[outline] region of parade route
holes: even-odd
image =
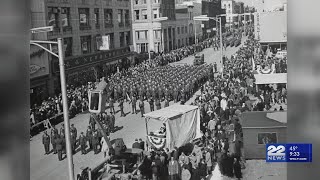
[[[60,180],[67,179],[68,175],[67,167],[68,167],[66,158],[60,162],[58,160],[57,154],[44,155],[44,148],[42,142],[42,133],[32,137],[30,144],[30,179],[35,180]],[[131,148],[132,144],[136,138],[141,138],[145,140],[146,131],[145,126],[145,120],[141,117],[140,113],[136,114],[131,114],[131,104],[127,103],[124,103],[124,111],[126,115],[125,117],[120,117],[118,103],[115,103],[116,117],[115,127],[117,125],[118,130],[110,135],[111,140],[122,137],[127,147]],[[93,168],[102,162],[103,162],[103,153],[96,154],[95,156],[92,150],[85,155],[81,155],[78,146],[77,153],[73,157],[75,175],[81,172],[81,167],[87,167]],[[89,121],[89,113],[87,112],[78,115],[70,120],[70,124],[74,124],[77,129],[79,134],[83,131],[85,134]],[[218,66],[218,69],[221,69],[220,58],[220,50],[216,51],[211,48],[207,48],[202,51],[205,57],[205,61],[207,64],[216,62]],[[228,58],[237,51],[242,45],[235,47],[228,47],[224,53]],[[172,64],[193,64],[194,56],[190,56],[182,60]],[[145,111],[150,113],[150,108],[148,103],[145,103]],[[195,99],[195,95],[187,102],[188,104]],[[61,126],[61,123],[55,127],[59,130]],[[246,36],[242,38],[242,43],[246,40]],[[164,106],[164,102],[162,102],[162,107]],[[51,143],[49,148],[52,149]],[[174,104],[170,101],[170,105]]]

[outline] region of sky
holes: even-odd
[[[264,0],[264,4],[265,9],[266,11],[275,9],[277,7],[281,7],[284,2],[287,2],[287,0]],[[245,6],[247,6],[245,5],[251,6],[252,3],[253,5],[258,11],[263,9],[263,4],[262,2],[263,0],[234,0],[237,2],[244,2]]]

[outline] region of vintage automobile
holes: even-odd
[[[196,54],[194,60],[193,65],[199,65],[204,64],[204,54]]]

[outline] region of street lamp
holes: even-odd
[[[207,17],[206,15],[204,16],[198,16],[194,17],[194,21],[209,21],[209,19],[212,19],[219,23],[220,25],[219,30],[220,28],[220,34],[219,32],[220,36],[220,63],[222,64],[222,68],[221,73],[222,71],[222,77],[223,75],[223,49],[222,34],[222,24],[221,15],[218,20],[218,18],[211,17]]]
[[[73,161],[70,137],[70,129],[68,108],[67,97],[66,85],[65,76],[64,60],[63,47],[62,38],[58,38],[57,41],[33,40],[31,40],[29,44],[37,46],[41,48],[59,59],[60,75],[61,84],[61,88],[63,104],[63,110],[65,129],[66,149],[67,153],[68,165],[69,176],[69,180],[74,180],[74,174]],[[35,28],[31,29],[31,33],[38,33],[49,32],[53,30],[53,29],[52,25],[48,27],[43,27]],[[54,53],[52,50],[52,45],[56,45],[54,44],[58,45],[58,54]],[[40,44],[45,44],[49,45],[49,49],[45,47]]]

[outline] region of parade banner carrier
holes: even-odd
[[[171,150],[175,147],[180,147],[194,140],[202,137],[202,134],[200,130],[200,111],[197,106],[185,105],[172,105],[172,106],[148,113],[144,115],[146,123],[148,144],[157,149],[166,148]],[[165,126],[165,130],[161,132],[157,132],[156,129],[159,129],[161,126]]]

